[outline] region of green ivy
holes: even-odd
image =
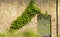
[[[30,2],[25,10],[21,16],[20,18],[20,16],[16,18],[18,19],[14,21],[11,23],[11,25],[10,29],[17,29],[21,28],[29,22],[30,22],[33,17],[37,14],[41,12],[40,11],[35,5],[35,1],[30,1]]]

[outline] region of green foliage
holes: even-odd
[[[19,31],[17,31],[13,33],[12,32],[6,31],[6,33],[1,34],[0,32],[0,37],[38,37],[38,33],[37,35],[35,31],[34,33],[32,30],[27,30],[23,32],[21,31],[17,32]]]
[[[60,34],[58,34],[58,37],[60,37]]]
[[[40,36],[36,33],[32,31],[26,30],[28,31],[26,31],[23,33],[24,37],[38,37]]]
[[[20,16],[16,18],[18,19],[14,21],[13,21],[11,25],[10,29],[17,29],[21,28],[29,22],[30,22],[33,17],[37,14],[41,12],[40,11],[35,5],[35,2],[33,1],[31,1],[28,5],[27,7],[21,16],[20,18]]]

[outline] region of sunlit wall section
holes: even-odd
[[[8,18],[7,14],[8,16],[7,7],[8,7],[7,4],[6,0],[0,0],[0,15],[1,13],[0,17],[1,15],[0,20],[1,20],[0,23],[1,31],[3,28],[3,31],[5,27],[6,29],[6,25],[7,27],[9,22],[6,21],[10,21],[6,19],[8,19],[7,16]]]
[[[1,17],[0,18],[1,22],[0,20],[0,25],[1,29],[6,30],[7,27],[8,29],[12,21],[16,19],[17,15],[17,2],[14,1],[14,2],[10,0],[0,0],[0,15]]]
[[[60,0],[58,0],[58,33],[59,37],[60,37]]]

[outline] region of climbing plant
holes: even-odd
[[[33,0],[34,1],[30,1],[30,2],[25,10],[21,16],[22,17],[18,16],[16,20],[11,23],[11,25],[10,29],[17,29],[21,28],[29,22],[30,22],[33,17],[37,14],[41,12],[40,11],[35,5],[35,1]]]

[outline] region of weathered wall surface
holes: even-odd
[[[0,32],[3,28],[4,31],[7,27],[8,29],[12,21],[16,19],[18,17],[16,16],[21,16],[21,15],[25,9],[29,1],[30,0],[0,0]],[[47,11],[49,15],[50,13],[51,17],[52,25],[51,23],[52,29],[52,34],[53,32],[52,37],[55,37],[56,33],[56,18],[55,20],[56,16],[55,13],[56,15],[56,7],[55,0],[44,0],[46,1],[40,0],[36,0],[36,4],[42,11],[44,13]],[[34,28],[33,24],[32,22],[30,26],[32,26]],[[59,7],[59,11],[60,13],[60,9]],[[35,21],[37,20],[33,20]],[[60,6],[60,5],[59,4],[59,6]],[[60,15],[59,14],[59,16],[60,16]],[[35,23],[36,22],[34,22],[34,23]]]
[[[12,21],[16,19],[18,15],[19,17],[23,12],[26,7],[25,4],[21,5],[19,5],[17,1],[12,2],[8,1],[9,2],[5,1],[4,2],[0,2],[0,29],[4,29],[3,30],[6,28],[10,28],[9,27]]]

